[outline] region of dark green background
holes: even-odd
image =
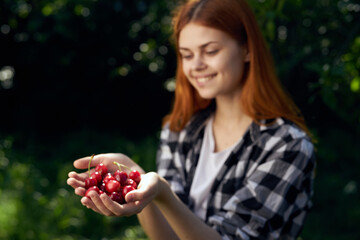
[[[70,187],[66,186],[67,172],[73,170],[72,163],[74,159],[95,153],[110,152],[122,152],[130,156],[147,170],[155,170],[155,155],[162,118],[170,110],[173,94],[169,89],[173,80],[176,65],[173,46],[170,40],[171,28],[171,11],[177,3],[172,0],[134,1],[114,0],[1,0],[0,8],[0,239],[140,239],[145,237],[135,217],[115,218],[104,217],[90,211],[82,206]],[[359,192],[360,170],[360,3],[354,0],[273,0],[250,0],[251,4],[258,18],[259,24],[273,54],[280,79],[303,112],[310,128],[317,140],[317,174],[315,185],[314,206],[308,217],[300,239],[360,239],[360,197]]]

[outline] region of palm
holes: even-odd
[[[142,173],[144,173],[143,169],[140,167],[128,157],[127,156],[122,154],[109,153],[107,154],[102,154],[96,155],[92,161],[90,166],[93,167],[92,171],[94,171],[94,167],[100,163],[102,163],[107,167],[108,171],[112,173],[119,169],[119,167],[113,162],[117,162],[128,167],[128,168],[137,170]],[[90,162],[90,157],[86,157],[77,160],[74,162],[74,166],[79,169],[84,169],[88,168],[89,160]]]

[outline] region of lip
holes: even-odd
[[[205,75],[195,76],[193,77],[196,81],[199,86],[202,86],[213,79],[217,74],[207,74],[209,75]]]

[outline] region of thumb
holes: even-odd
[[[90,167],[93,167],[97,165],[100,161],[99,157],[98,157],[94,155],[92,156],[90,156],[82,158],[75,160],[73,164],[75,168],[80,169],[87,169],[89,167],[89,163],[90,163]]]
[[[125,201],[128,203],[139,201],[140,201],[144,200],[145,196],[145,192],[139,189],[135,189],[137,190],[134,190],[130,192],[125,195]]]

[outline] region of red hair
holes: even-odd
[[[197,111],[205,108],[210,104],[211,100],[201,98],[197,92],[191,85],[184,74],[182,67],[182,60],[180,56],[178,45],[179,36],[182,29],[190,22],[217,29],[226,33],[234,39],[241,45],[246,47],[250,56],[250,60],[246,67],[242,83],[242,91],[240,99],[242,105],[243,111],[255,121],[266,119],[273,119],[279,117],[285,118],[293,122],[306,132],[309,133],[304,120],[298,108],[282,87],[277,77],[272,57],[259,28],[254,14],[248,5],[244,0],[190,0],[181,6],[176,13],[173,20],[174,28],[173,36],[175,41],[177,56],[177,64],[175,98],[172,112],[164,118],[164,122],[169,122],[171,131],[180,131]]]

